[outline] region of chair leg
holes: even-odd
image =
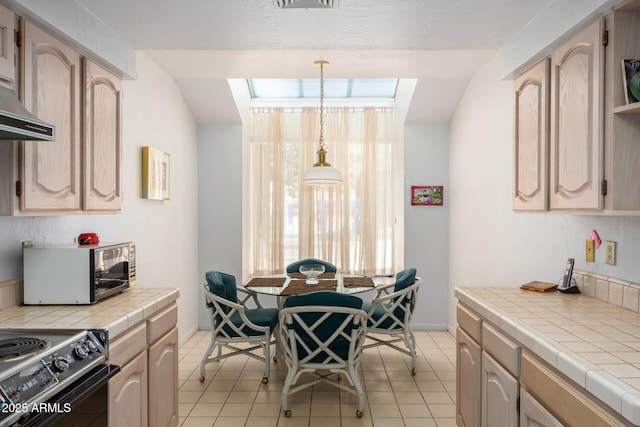
[[[207,361],[209,357],[212,353],[214,349],[217,344],[216,342],[215,335],[212,335],[212,340],[202,360],[200,368],[200,376],[199,380],[201,383],[204,382],[206,373],[206,368],[205,368]],[[218,348],[219,352],[218,357],[220,356],[221,347]]]
[[[263,347],[264,347],[265,367],[265,372],[262,380],[262,384],[267,384],[269,380],[270,372],[270,348],[271,334],[267,335],[266,340]]]
[[[415,377],[416,371],[416,344],[415,337],[412,330],[409,328],[405,329],[404,338],[405,343],[408,348],[411,355],[411,374]]]
[[[365,402],[364,391],[361,385],[358,373],[356,367],[352,366],[349,366],[349,379],[356,391],[358,398],[358,408],[355,415],[359,418],[363,417],[363,412],[365,408]]]
[[[285,381],[282,392],[281,403],[282,408],[285,413],[285,417],[291,417],[292,413],[288,408],[288,397],[289,391],[292,385],[295,378],[296,371],[293,367],[289,366],[289,369],[285,379]]]
[[[277,363],[279,359],[281,354],[280,341],[280,335],[278,330],[277,328],[274,332],[275,353],[273,360]]]

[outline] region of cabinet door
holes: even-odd
[[[109,392],[108,423],[110,427],[120,427],[124,426],[139,427],[147,426],[147,408],[148,404],[147,397],[147,352],[145,351],[136,357],[130,362],[121,368],[120,372],[110,380],[108,386]]]
[[[21,178],[23,187],[20,205],[22,210],[72,211],[81,209],[80,154],[80,55],[72,49],[30,23],[25,22],[24,60],[24,106],[39,119],[55,125],[56,140],[52,142],[34,141],[23,141],[23,167]]]
[[[178,426],[178,330],[175,328],[168,333],[149,348],[149,421],[150,425],[155,427]]]
[[[480,405],[481,383],[482,379],[481,362],[481,358],[482,352],[480,346],[470,337],[458,327],[457,332],[456,359],[456,413],[457,425],[460,427],[479,427],[481,422]]]
[[[84,139],[85,146],[84,205],[84,210],[120,210],[122,197],[122,175],[121,171],[122,147],[122,92],[120,79],[93,62],[85,59],[84,63],[85,87],[85,117],[84,124],[85,128]]]
[[[520,411],[520,427],[562,427],[563,425],[548,411],[525,390],[521,388],[520,395],[521,400]]]
[[[544,211],[548,209],[548,163],[549,67],[549,60],[545,59],[518,77],[514,82],[515,95],[514,146],[514,186],[513,209],[527,211]]]
[[[551,106],[550,201],[550,209],[603,209],[603,202],[600,187],[603,176],[603,68],[604,63],[601,39],[601,21],[598,20],[566,43],[552,54],[551,92]]]
[[[15,49],[16,46],[14,40],[15,17],[13,12],[8,9],[4,6],[0,4],[0,84],[12,88],[16,78]]]
[[[481,408],[482,418],[482,427],[518,427],[518,415],[517,402],[519,389],[518,384],[518,380],[511,375],[490,356],[486,352],[482,352],[482,404]]]

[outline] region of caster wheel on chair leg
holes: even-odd
[[[265,378],[262,379],[262,384],[266,384],[264,385],[268,384],[269,379],[265,377]]]
[[[358,410],[357,409],[356,414],[357,418],[362,418],[363,414],[363,412]]]
[[[290,418],[292,414],[292,411],[290,410],[286,410],[285,413],[285,417]]]
[[[414,368],[413,367],[411,372],[412,376],[415,376],[416,374],[416,369]]]
[[[199,382],[203,383],[205,379],[205,378],[204,376],[200,376],[199,378]]]

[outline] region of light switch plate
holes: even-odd
[[[587,262],[595,262],[595,241],[587,238],[585,248],[586,254],[585,258]]]

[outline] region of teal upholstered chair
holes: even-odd
[[[296,261],[290,264],[286,268],[286,273],[289,274],[293,273],[298,272],[301,265],[319,264],[325,266],[325,272],[336,273],[337,271],[336,266],[329,262],[314,258],[307,258],[300,260]]]
[[[365,344],[364,349],[386,345],[404,354],[411,356],[411,373],[415,376],[416,360],[415,337],[411,327],[411,320],[421,279],[416,276],[416,268],[409,268],[397,273],[395,284],[377,288],[377,295],[372,301],[363,303],[362,309],[367,312],[367,319],[368,339],[373,342]],[[407,349],[395,345],[402,340]],[[375,335],[384,335],[380,337]]]
[[[200,382],[204,381],[206,372],[205,368],[206,364],[240,354],[245,354],[265,363],[265,370],[262,382],[267,384],[270,373],[270,344],[277,343],[277,339],[272,341],[272,337],[277,338],[278,308],[262,308],[255,294],[236,286],[236,281],[234,276],[215,271],[208,271],[206,275],[206,281],[203,286],[207,306],[210,311],[211,341],[210,345],[202,360],[200,370]],[[249,298],[253,299],[258,308],[248,308],[244,305]],[[239,348],[234,345],[240,343],[248,343],[252,345],[247,348]],[[231,349],[230,353],[222,354],[222,346]],[[253,352],[258,349],[262,349],[262,356]],[[217,346],[218,351],[216,356],[210,357]],[[239,299],[240,294],[246,295]]]
[[[288,297],[279,315],[280,329],[284,357],[288,370],[282,394],[282,407],[287,417],[292,416],[288,406],[288,396],[323,381],[330,383],[343,390],[357,395],[359,401],[356,416],[361,417],[364,410],[364,393],[358,374],[362,347],[366,334],[366,313],[361,310],[362,300],[355,296],[329,291],[321,291]],[[314,378],[307,382],[298,384],[300,377],[307,373],[312,373]],[[343,375],[348,381],[340,382],[334,377],[339,374]]]

